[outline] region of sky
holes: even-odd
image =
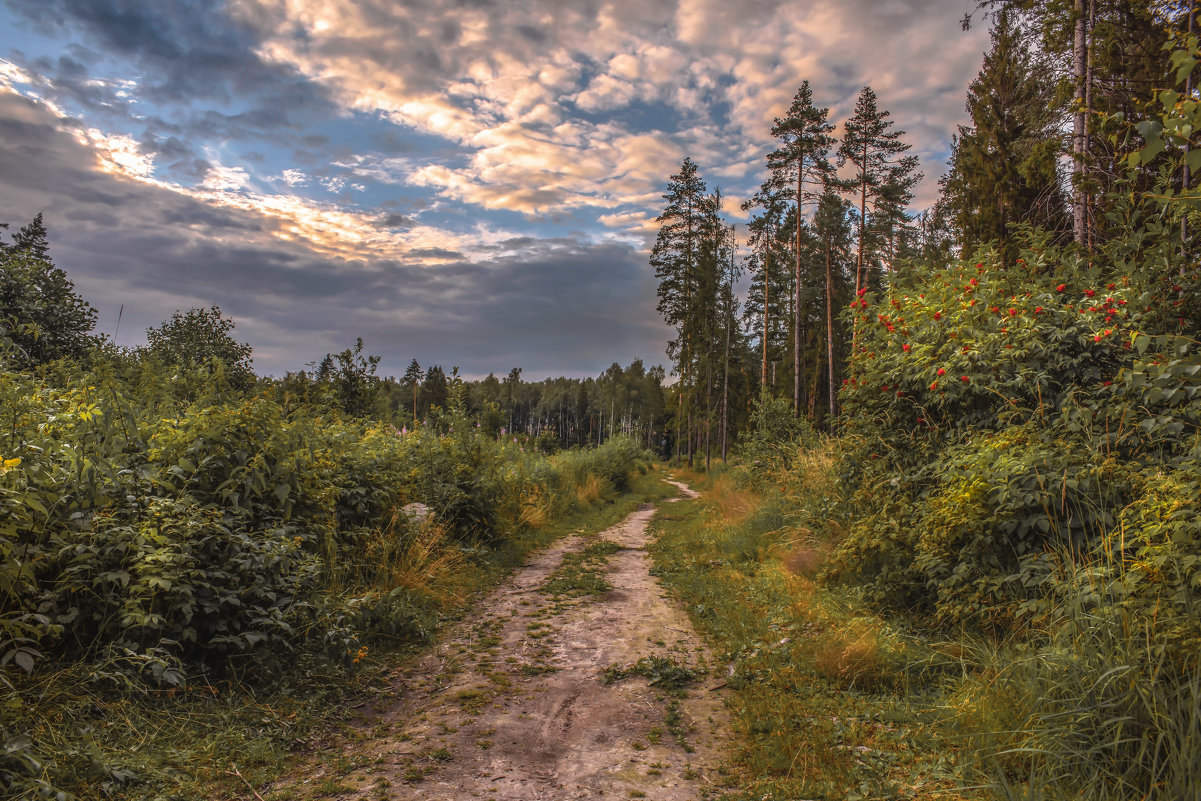
[[[870,85],[922,163],[914,210],[933,203],[955,125],[965,122],[964,95],[988,44],[984,26],[960,29],[975,0],[605,0],[2,0],[0,7],[0,220],[16,227],[43,212],[53,258],[98,312],[98,330],[126,345],[145,344],[145,331],[180,309],[215,304],[236,321],[235,336],[252,345],[256,371],[278,377],[364,340],[366,351],[382,356],[381,375],[401,375],[412,358],[476,377],[522,367],[524,379],[597,375],[613,362],[664,364],[668,331],[656,313],[656,282],[647,261],[667,179],[689,155],[710,187],[722,187],[729,222],[745,222],[738,206],[763,180],[773,118],[784,114],[803,79],[837,124],[850,115],[861,86]]]

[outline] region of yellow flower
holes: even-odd
[[[11,469],[17,467],[22,463],[22,459],[18,457],[10,459],[4,459],[0,464],[0,476],[6,473]]]

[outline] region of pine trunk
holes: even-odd
[[[830,420],[827,428],[833,432],[836,416],[836,406],[834,360],[832,298],[832,278],[831,255],[828,245],[826,251],[826,312],[827,334],[828,380],[828,403]]]
[[[706,410],[705,433],[705,466],[706,472],[709,472],[711,464],[712,424],[713,417],[712,404],[712,389],[713,385],[712,374],[712,368],[711,365],[706,368]]]
[[[804,159],[802,155],[798,162],[796,197],[796,228],[794,286],[794,385],[794,417],[801,417],[801,389],[802,377],[801,362],[801,257],[802,195]]]
[[[1086,88],[1087,78],[1087,17],[1084,0],[1074,0],[1075,19],[1073,41],[1073,64],[1072,69],[1075,92],[1075,113],[1073,119],[1073,181],[1074,187],[1073,210],[1073,237],[1076,244],[1086,245],[1086,200],[1084,192],[1084,169],[1087,146]]]
[[[723,370],[723,388],[721,405],[722,409],[721,434],[721,447],[723,463],[727,460],[728,450],[728,400],[729,378],[729,362],[731,334],[734,325],[733,312],[733,297],[727,297],[727,303],[726,337]],[[737,247],[735,229],[731,226],[731,245],[730,258],[731,262],[730,289],[731,296],[733,291],[734,271],[734,253]]]
[[[1190,143],[1187,139],[1184,144],[1184,164],[1182,176],[1182,190],[1187,193],[1190,188],[1191,178],[1188,163],[1188,156],[1190,152]],[[1186,245],[1188,234],[1187,215],[1181,215],[1181,256],[1186,257]],[[1187,33],[1191,36],[1193,32],[1194,6],[1194,0],[1190,0],[1188,6]],[[1186,80],[1185,98],[1191,98],[1193,93],[1193,80],[1191,70]],[[1185,275],[1185,268],[1182,263],[1181,270],[1181,275]]]
[[[763,337],[762,348],[763,352],[762,363],[761,390],[766,392],[767,386],[769,321],[770,278],[771,254],[769,234],[768,247],[765,253],[764,292],[763,327]]]
[[[858,299],[862,283],[863,275],[864,245],[865,226],[866,222],[865,216],[867,184],[866,166],[867,154],[867,146],[865,141],[863,151],[863,163],[864,167],[861,173],[861,196],[859,222],[859,233],[857,247],[857,261],[855,287],[856,299]],[[852,320],[852,352],[854,352],[857,341],[858,315],[855,315]]]

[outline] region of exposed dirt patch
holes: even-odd
[[[476,797],[514,800],[644,798],[668,801],[700,799],[722,778],[718,771],[730,727],[716,678],[707,671],[707,655],[685,614],[666,595],[649,572],[646,527],[655,510],[648,505],[597,536],[576,535],[541,553],[489,597],[435,651],[396,673],[392,688],[366,710],[347,738],[318,745],[309,763],[265,793],[270,798],[417,799],[436,801]],[[666,674],[700,677],[683,685],[660,679]],[[575,592],[546,591],[553,575],[552,587],[564,587],[564,576]],[[691,497],[691,489],[672,481]]]

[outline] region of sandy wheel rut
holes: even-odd
[[[575,535],[538,554],[496,591],[433,652],[396,675],[393,697],[375,702],[349,737],[318,756],[321,761],[271,789],[280,797],[452,800],[476,797],[499,799],[701,799],[716,782],[730,725],[703,647],[685,615],[664,593],[649,571],[646,528],[655,510],[646,503],[619,524],[595,536]],[[648,667],[695,679],[679,691]]]

